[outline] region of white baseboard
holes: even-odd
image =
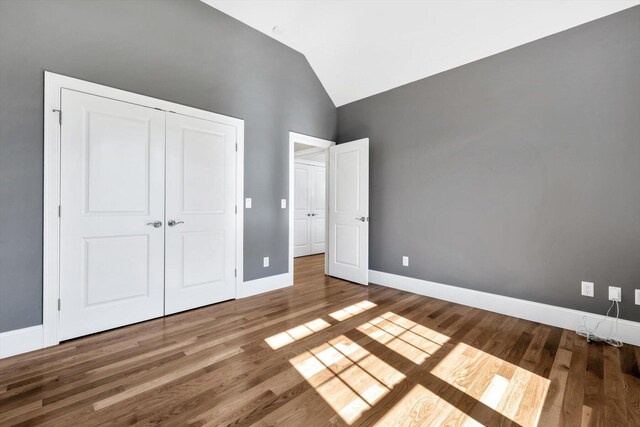
[[[371,283],[461,304],[553,326],[571,330],[576,330],[584,316],[591,327],[604,316],[591,313],[540,303],[484,292],[382,272],[369,270],[369,279]],[[640,346],[640,323],[620,319],[618,323],[618,329],[617,338],[625,343]],[[603,323],[599,329],[605,335],[609,333],[614,325],[613,320]]]
[[[38,325],[36,326],[0,333],[0,359],[27,352],[43,348],[43,325]]]
[[[239,285],[237,291],[237,299],[244,298],[279,289],[293,285],[293,274],[288,273],[272,276],[245,282]]]

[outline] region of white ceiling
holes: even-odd
[[[325,153],[326,149],[312,146],[301,143],[294,143],[294,155],[297,160],[310,160],[324,163],[326,159]]]
[[[294,143],[294,152],[296,152],[309,149],[311,146],[305,144],[299,143],[295,142],[297,143]]]
[[[202,0],[208,4],[274,38],[304,54],[336,105],[340,106],[443,71],[450,69],[639,4],[639,0],[366,0]],[[274,33],[273,27],[279,27],[279,34]]]

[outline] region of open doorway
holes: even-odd
[[[369,138],[343,143],[336,146],[334,142],[290,132],[289,169],[289,272],[294,273],[294,258],[301,259],[305,256],[324,256],[324,272],[328,275],[364,285],[368,285],[369,207]]]
[[[326,245],[326,169],[326,149],[316,148],[303,148],[308,146],[296,144],[294,172],[294,188],[295,202],[293,206],[294,214],[294,257],[324,254]]]
[[[319,256],[326,253],[328,237],[327,222],[327,176],[328,148],[336,143],[334,142],[296,133],[290,131],[290,180],[289,239],[289,259],[290,271],[293,271],[293,259],[301,257],[314,255]]]

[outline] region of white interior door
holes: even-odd
[[[226,300],[235,298],[235,222],[236,130],[234,126],[168,112],[166,123],[166,148],[167,152],[166,167],[166,258],[165,313],[169,314]]]
[[[62,89],[61,102],[64,118],[61,134],[61,178],[60,259],[60,336],[63,340],[149,319],[163,315],[164,275],[164,192],[165,112],[75,91]]]
[[[329,275],[362,284],[367,285],[368,281],[369,182],[369,138],[329,147],[329,154],[329,252],[328,269]]]
[[[325,190],[326,184],[325,167],[321,166],[309,166],[310,186],[310,207],[311,217],[309,233],[310,247],[310,254],[317,254],[325,252],[326,228],[326,205]]]
[[[310,193],[310,175],[308,166],[305,164],[296,163],[294,167],[294,248],[294,257],[305,256],[311,254],[310,229],[311,218]]]

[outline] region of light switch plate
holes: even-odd
[[[635,292],[635,303],[636,305],[640,305],[640,289],[636,289]]]
[[[619,287],[615,287],[609,286],[609,293],[608,291],[609,298],[607,298],[611,301],[616,301],[621,302],[621,288]]]
[[[281,207],[282,209],[286,209],[287,205],[287,200],[285,199],[281,199]]]
[[[407,256],[403,256],[402,259],[402,265],[405,266],[409,266],[409,257]]]
[[[264,257],[263,260],[263,267],[269,267],[269,257]]]
[[[246,198],[245,201],[245,207],[246,209],[250,209],[252,206],[252,199],[250,198]]]

